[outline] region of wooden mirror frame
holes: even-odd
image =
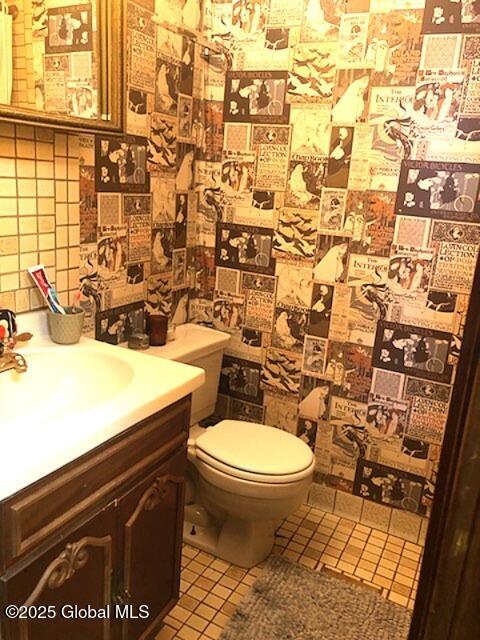
[[[38,125],[52,126],[57,128],[90,131],[102,131],[116,133],[121,133],[124,128],[124,51],[125,45],[124,32],[124,0],[97,0],[97,40],[99,55],[98,67],[99,85],[99,111],[102,118],[94,119],[87,119],[76,116],[58,114],[10,105],[0,104],[0,118],[17,123],[29,122]]]

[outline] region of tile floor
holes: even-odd
[[[412,609],[415,597],[423,547],[394,536],[308,506],[303,506],[297,512],[286,519],[277,533],[274,551],[294,561],[317,570],[327,568],[375,589],[387,599]],[[260,566],[247,571],[185,544],[183,552],[180,601],[166,618],[164,625],[155,640],[216,640],[238,604],[262,570]]]

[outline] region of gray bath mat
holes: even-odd
[[[412,615],[407,609],[386,600],[372,590],[326,572],[319,572],[293,563],[279,556],[272,556],[250,591],[241,602],[221,635],[219,640],[407,640]]]

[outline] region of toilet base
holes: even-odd
[[[264,560],[270,555],[274,543],[275,525],[273,521],[248,521],[233,517],[229,517],[222,523],[216,523],[210,518],[210,522],[200,521],[195,517],[193,522],[187,518],[184,522],[183,535],[184,542],[240,567],[245,568],[251,568]],[[186,515],[198,512],[190,504]]]
[[[223,524],[218,539],[216,554],[219,557],[243,568],[251,568],[266,559],[271,553],[274,543],[274,537],[275,531],[273,522],[269,521],[247,521],[231,517]]]

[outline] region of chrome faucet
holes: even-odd
[[[0,373],[8,370],[13,369],[18,373],[22,373],[26,371],[28,366],[24,357],[20,354],[12,351],[17,339],[21,337],[16,335],[16,314],[10,310],[0,309]],[[31,334],[25,334],[29,338]]]

